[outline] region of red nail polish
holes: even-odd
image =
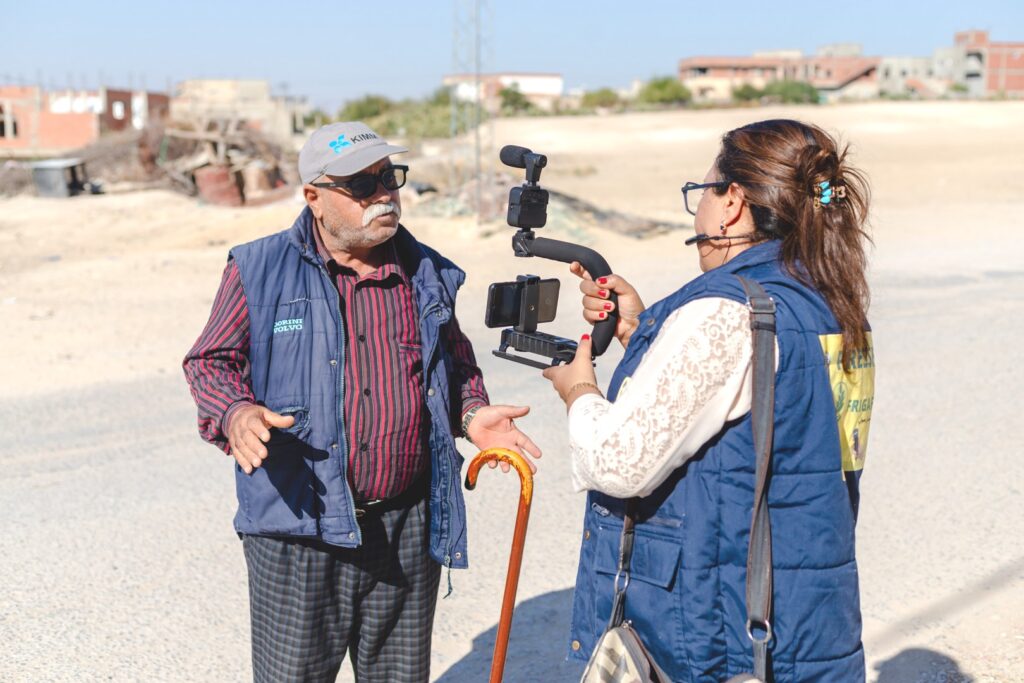
[[[601,277],[597,279],[598,284],[599,284],[603,285],[607,283],[607,277]]]
[[[600,290],[599,292],[599,296],[603,298],[606,298],[608,294],[607,290]]]
[[[599,314],[599,316],[601,319],[605,319],[607,317],[607,313],[605,311],[601,311]]]
[[[588,334],[583,334],[581,338],[581,341],[586,341],[590,339],[590,335]]]
[[[604,304],[604,309],[610,311],[612,307],[612,305],[610,302]]]

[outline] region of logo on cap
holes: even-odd
[[[353,144],[351,141],[345,139],[345,134],[340,134],[336,140],[329,143],[329,145],[335,154],[339,154],[342,149],[349,146]]]

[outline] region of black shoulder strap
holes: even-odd
[[[752,398],[751,404],[753,437],[756,455],[755,490],[747,569],[746,599],[748,610],[746,630],[753,644],[754,660],[754,674],[762,681],[767,681],[767,649],[772,637],[771,621],[772,569],[771,535],[767,493],[773,437],[775,365],[775,302],[758,283],[737,275],[747,295],[753,343]],[[608,628],[613,628],[623,623],[625,594],[629,582],[637,499],[626,500],[620,546],[618,569],[614,582],[615,593]]]
[[[768,681],[767,672],[768,645],[772,637],[771,619],[772,585],[772,554],[770,522],[767,492],[773,440],[775,365],[775,303],[758,283],[737,275],[747,295],[753,342],[751,407],[753,439],[756,456],[755,489],[747,568],[746,597],[748,615],[746,630],[753,644],[754,673],[761,681]]]

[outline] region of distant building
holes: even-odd
[[[305,98],[272,95],[269,83],[264,80],[234,80],[192,79],[178,84],[170,106],[171,119],[179,123],[232,119],[240,121],[248,128],[260,131],[282,143],[294,142],[305,133],[304,120],[312,110]]]
[[[1024,97],[1024,42],[991,42],[987,31],[969,30],[956,33],[954,37],[954,46],[952,52],[954,78],[965,86],[969,95],[978,97],[993,96]]]
[[[104,87],[96,91],[57,90],[47,94],[50,111],[55,114],[90,112],[98,116],[101,134],[131,129],[140,130],[146,126],[149,121],[161,121],[167,118],[170,98],[164,93],[158,93],[117,89]]]
[[[497,73],[493,74],[481,74],[479,78],[479,94],[483,109],[491,113],[499,113],[501,106],[500,92],[507,88],[516,88],[532,104],[538,108],[547,111],[552,111],[562,97],[564,88],[564,79],[560,74],[544,73]],[[456,74],[443,77],[443,85],[453,89],[453,95],[457,100],[467,102],[475,100],[477,95],[477,80],[475,74]]]
[[[935,57],[882,57],[879,69],[879,91],[881,95],[907,95],[925,98],[941,96],[947,93],[953,81],[950,77],[937,68]]]
[[[939,96],[947,94],[956,89],[970,97],[992,97],[996,96],[1019,97],[1024,96],[1024,42],[990,42],[987,31],[968,30],[954,34],[954,45],[936,49],[931,57],[886,57],[882,62],[881,89],[884,93],[929,96]]]
[[[104,87],[97,90],[60,90],[48,92],[37,86],[0,86],[0,153],[12,156],[52,156],[91,144],[102,134],[129,129],[142,129],[150,120],[161,120],[167,116],[169,99],[165,94],[140,91],[122,90]]]
[[[864,57],[857,43],[845,43],[823,46],[810,58],[797,51],[764,52],[742,57],[690,57],[679,62],[679,78],[691,91],[697,101],[722,102],[730,100],[734,89],[747,84],[760,90],[773,81],[787,79],[809,82],[817,89],[823,101],[872,98],[881,95],[913,96],[925,98],[941,97],[957,90],[971,97],[1024,97],[1024,42],[991,42],[987,31],[969,30],[955,34],[953,46],[937,48],[930,57],[908,56]]]
[[[862,56],[860,46],[855,44],[840,44],[821,47],[814,56],[804,56],[800,51],[792,50],[756,53],[752,56],[730,57],[690,57],[679,62],[679,79],[691,92],[697,102],[725,102],[732,99],[733,90],[747,84],[760,90],[773,81],[794,80],[809,82],[817,89],[822,100],[831,101],[842,99],[866,99],[879,96],[878,75],[879,58]]]

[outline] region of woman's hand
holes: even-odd
[[[576,399],[585,394],[590,393],[600,394],[592,361],[592,343],[589,335],[584,334],[580,340],[574,360],[567,364],[546,368],[542,373],[545,378],[549,379],[568,409]]]
[[[616,275],[602,277],[595,281],[579,262],[573,262],[570,266],[570,272],[581,278],[579,287],[583,295],[583,317],[589,323],[594,324],[606,319],[611,311],[615,310],[616,304],[609,301],[610,293],[615,292],[618,296],[618,308],[619,316],[614,335],[625,348],[632,334],[639,325],[638,316],[646,309],[635,288],[622,278]]]

